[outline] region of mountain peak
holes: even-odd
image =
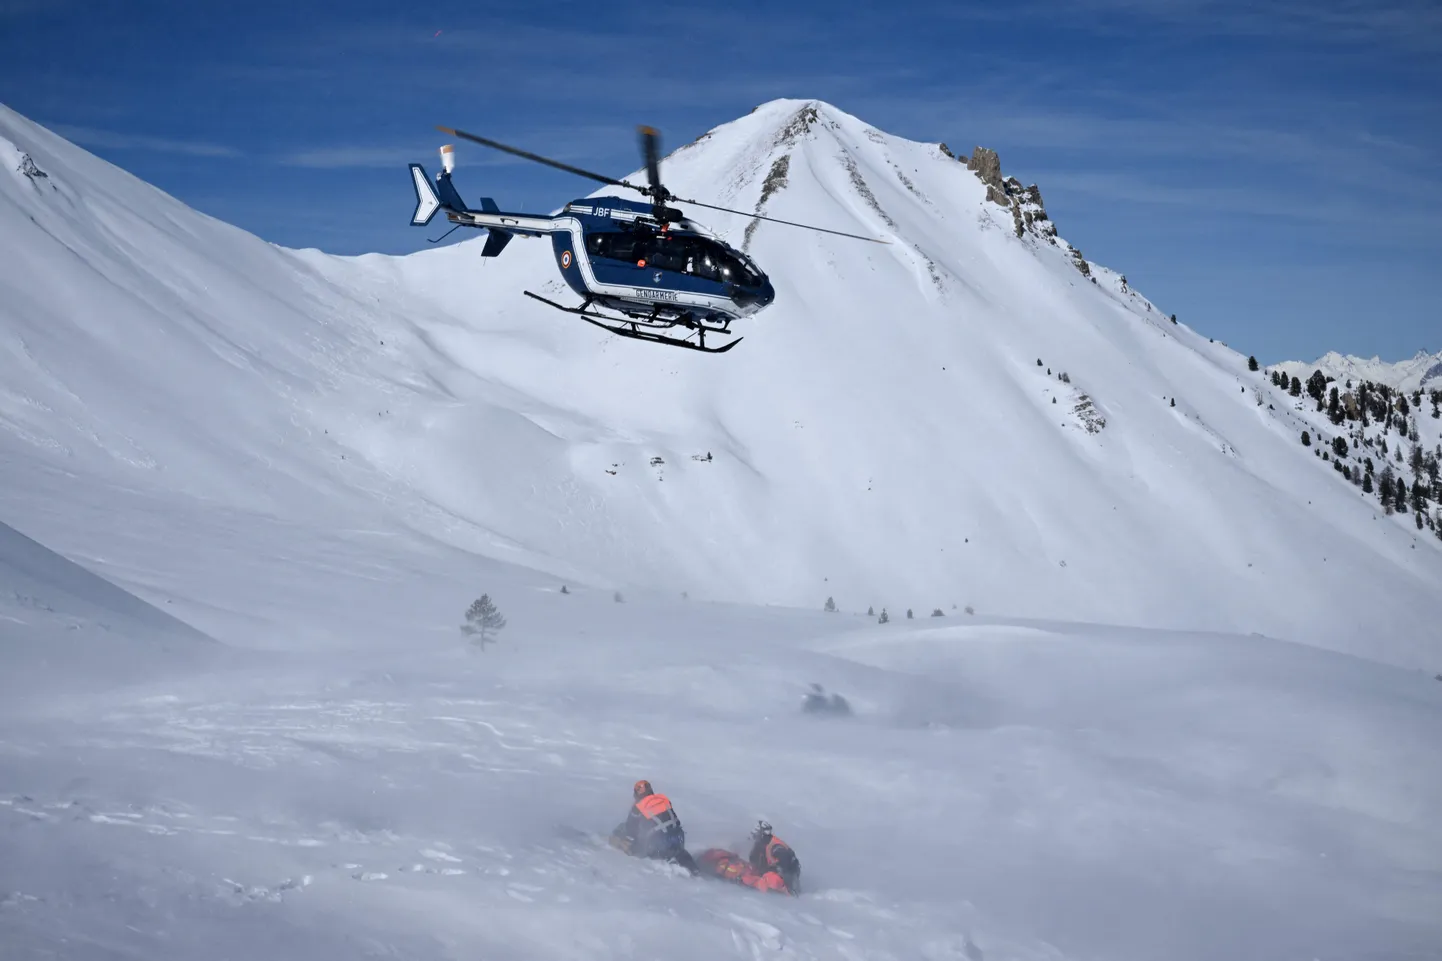
[[[29,176],[0,173],[0,461],[40,466],[6,471],[6,499],[17,505],[49,503],[88,482],[143,490],[159,504],[173,493],[271,517],[355,519],[580,580],[739,601],[807,606],[830,594],[928,608],[952,603],[1036,617],[1273,633],[1348,648],[1364,637],[1370,655],[1413,664],[1441,605],[1442,553],[1411,549],[1413,533],[1373,522],[1373,511],[1299,436],[1303,428],[1330,443],[1332,426],[1247,375],[1246,358],[1166,318],[1113,271],[1087,262],[1061,238],[1042,239],[1039,202],[983,147],[966,158],[881,131],[821,100],[775,100],[668,155],[665,180],[678,194],[746,213],[705,212],[712,232],[747,250],[776,287],[776,303],[736,325],[747,341],[722,359],[615,340],[524,296],[530,290],[571,303],[550,244],[512,244],[498,270],[482,270],[476,243],[450,244],[405,257],[341,258],[279,248],[198,213],[38,127],[0,117],[0,133],[61,187],[36,190]],[[1308,575],[1267,580],[1302,557],[1323,558]],[[884,244],[799,229],[796,223],[885,240]],[[1361,610],[1347,599],[1362,594],[1379,600]],[[411,196],[401,167],[396,195]]]

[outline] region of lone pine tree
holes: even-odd
[[[485,645],[494,641],[494,635],[505,627],[507,623],[506,619],[499,611],[488,595],[484,594],[467,609],[465,616],[466,622],[460,628],[463,633],[473,638],[476,645],[483,650]]]

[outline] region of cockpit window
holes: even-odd
[[[595,232],[587,235],[586,246],[592,256],[647,266],[724,283],[754,286],[759,283],[759,273],[745,256],[710,238],[687,235],[643,235],[621,232]]]

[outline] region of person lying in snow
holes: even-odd
[[[735,853],[717,848],[705,851],[700,857],[701,866],[713,876],[767,892],[794,895],[799,894],[800,874],[799,860],[789,845],[774,836],[770,823],[761,820],[751,835],[753,844],[749,859]]]
[[[633,804],[625,822],[613,831],[610,840],[612,845],[634,856],[668,861],[680,865],[694,875],[698,873],[697,864],[685,848],[685,834],[675,810],[666,796],[655,792],[648,780],[638,780],[633,787]]]

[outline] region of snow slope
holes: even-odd
[[[57,672],[68,676],[71,686],[93,691],[109,687],[122,678],[151,679],[161,672],[189,670],[214,658],[213,642],[185,623],[139,599],[0,522],[0,680],[0,711],[28,707],[51,696],[46,682]]]
[[[684,357],[586,332],[518,295],[551,282],[544,250],[522,243],[482,270],[472,243],[399,259],[285,251],[200,215],[10,112],[0,112],[0,505],[0,547],[0,676],[23,666],[26,698],[0,694],[0,955],[65,959],[340,958],[1110,959],[1429,958],[1440,942],[1442,761],[1435,750],[1442,685],[1412,667],[1437,660],[1438,551],[1385,521],[1296,444],[1290,412],[1256,405],[1237,355],[1161,318],[1104,267],[1083,280],[1065,247],[1011,233],[1011,218],[954,159],[874,131],[838,111],[794,102],[767,105],[667,160],[678,189],[751,205],[780,153],[791,156],[787,186],[767,199],[768,213],[892,235],[892,248],[867,249],[757,229],[751,246],[782,295],[725,358]],[[767,817],[800,853],[807,892],[794,901],[682,878],[576,838],[620,820],[635,777],[650,777],[675,800],[693,848],[739,844],[753,819]],[[480,655],[460,647],[460,613],[484,590],[511,620],[498,645]],[[113,642],[125,661],[30,662],[25,653],[73,633]],[[858,716],[841,724],[801,717],[797,699],[810,681],[846,694]],[[889,605],[892,623],[818,611],[828,593],[849,609]],[[1075,394],[1085,391],[1108,424],[1088,434]],[[1206,626],[1285,633],[1305,642],[1201,631]],[[17,599],[46,590],[45,619]]]
[[[985,201],[985,186],[937,146],[892,138],[825,104],[779,100],[716,130],[666,160],[675,191],[751,208],[779,157],[789,157],[786,184],[765,200],[769,214],[892,238],[885,247],[763,224],[749,245],[778,288],[778,302],[749,325],[746,343],[723,358],[687,356],[609,338],[521,297],[521,290],[557,287],[545,245],[519,242],[499,261],[483,265],[472,242],[401,258],[282,250],[195,212],[8,111],[0,135],[47,175],[39,180],[8,168],[3,184],[0,435],[7,456],[154,496],[283,519],[403,532],[598,584],[651,587],[719,599],[815,606],[834,595],[843,608],[973,605],[978,611],[1175,627],[1269,632],[1408,664],[1436,660],[1442,553],[1376,522],[1353,491],[1307,461],[1285,426],[1242,391],[1246,365],[1236,353],[1169,321],[1105,267],[1080,275],[1066,246],[1013,235],[1011,211]],[[6,487],[3,516],[37,515],[38,535],[62,551],[84,550],[67,523],[44,518],[59,481],[51,469]],[[142,588],[143,541],[106,559],[122,582]],[[739,244],[744,224],[719,216],[712,226]],[[503,196],[502,185],[467,179],[462,156],[462,187]],[[1379,599],[1367,613],[1344,599],[1362,593]],[[1106,420],[1090,434],[1079,407]]]
[[[341,656],[261,655],[224,673],[171,678],[58,711],[5,720],[0,746],[0,936],[9,957],[170,961],[224,952],[233,958],[457,958],[936,959],[1227,959],[1436,957],[1442,772],[1433,741],[1442,716],[1442,686],[1420,674],[1274,640],[973,618],[872,623],[866,618],[668,601],[614,604],[606,592],[502,589],[496,592],[513,623],[484,656],[397,633],[388,649]],[[681,877],[577,838],[576,831],[603,833],[624,816],[632,779],[647,776],[674,799],[693,848],[739,845],[756,817],[767,817],[800,854],[806,889],[796,901]],[[845,722],[800,716],[798,695],[812,679],[847,694],[858,714]]]
[[[1340,383],[1368,381],[1389,386],[1409,393],[1419,390],[1426,391],[1442,389],[1442,351],[1430,355],[1421,350],[1411,358],[1393,363],[1385,362],[1375,356],[1369,359],[1339,354],[1333,350],[1314,362],[1287,361],[1273,365],[1304,381],[1316,370],[1321,370],[1323,374]]]

